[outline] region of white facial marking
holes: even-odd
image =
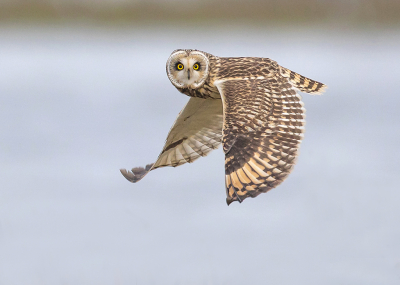
[[[184,51],[177,51],[171,55],[167,62],[167,73],[170,80],[176,87],[183,88],[193,88],[191,89],[199,88],[204,82],[208,75],[208,59],[204,54],[200,52],[192,51],[189,55]],[[185,67],[181,70],[177,69],[177,65],[180,63]]]

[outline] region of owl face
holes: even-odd
[[[173,85],[178,88],[187,88],[194,89],[198,88],[203,85],[208,76],[209,72],[209,63],[208,59],[205,54],[201,52],[192,50],[177,50],[172,53],[169,58],[166,65],[167,73],[168,77]]]

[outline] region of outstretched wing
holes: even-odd
[[[175,167],[188,162],[190,163],[202,156],[206,156],[211,151],[220,145],[222,138],[222,124],[223,120],[222,101],[219,99],[204,99],[192,97],[184,108],[180,113],[169,133],[165,144],[162,151],[157,160],[154,164],[149,164],[144,168],[140,167],[134,168],[130,171],[123,169],[120,170],[126,179],[132,182],[136,182],[140,180],[150,171],[160,167],[171,166]]]
[[[234,201],[242,201],[248,197],[255,197],[277,186],[287,177],[295,163],[300,143],[303,137],[305,111],[301,98],[289,78],[278,73],[273,77],[262,79],[240,79],[220,80],[216,85],[222,97],[224,113],[223,140],[223,147],[225,154],[225,171],[227,198],[228,205]]]

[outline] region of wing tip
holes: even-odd
[[[236,202],[242,203],[245,199],[250,198],[255,198],[262,193],[266,193],[277,186],[284,181],[278,180],[280,181],[276,180],[278,181],[272,185],[266,186],[257,187],[257,189],[252,191],[248,191],[245,195],[238,195],[235,191],[235,195],[233,196],[229,196],[226,198],[226,202],[228,206],[233,202],[238,201]]]
[[[120,170],[121,174],[129,181],[133,183],[135,183],[141,180],[152,168],[154,164],[149,164],[144,167],[146,168],[140,167],[132,168],[131,170],[121,169]]]
[[[231,197],[227,197],[226,200],[226,202],[228,206],[233,202],[238,201],[240,203],[242,203],[242,201]]]

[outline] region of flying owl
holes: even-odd
[[[155,163],[149,164],[144,168],[138,167],[128,171],[121,168],[121,172],[127,180],[134,183],[139,181],[150,171],[161,167],[170,166],[175,167],[195,160],[206,155],[222,143],[225,156],[225,176],[227,200],[228,205],[234,201],[241,202],[248,197],[254,197],[266,192],[282,183],[292,170],[297,158],[299,146],[303,136],[305,121],[305,110],[298,91],[314,94],[321,94],[327,86],[303,76],[279,65],[271,59],[252,57],[219,57],[197,50],[181,49],[173,51],[166,63],[166,72],[171,83],[182,93],[190,97],[189,101],[179,114],[169,133],[162,151]]]

